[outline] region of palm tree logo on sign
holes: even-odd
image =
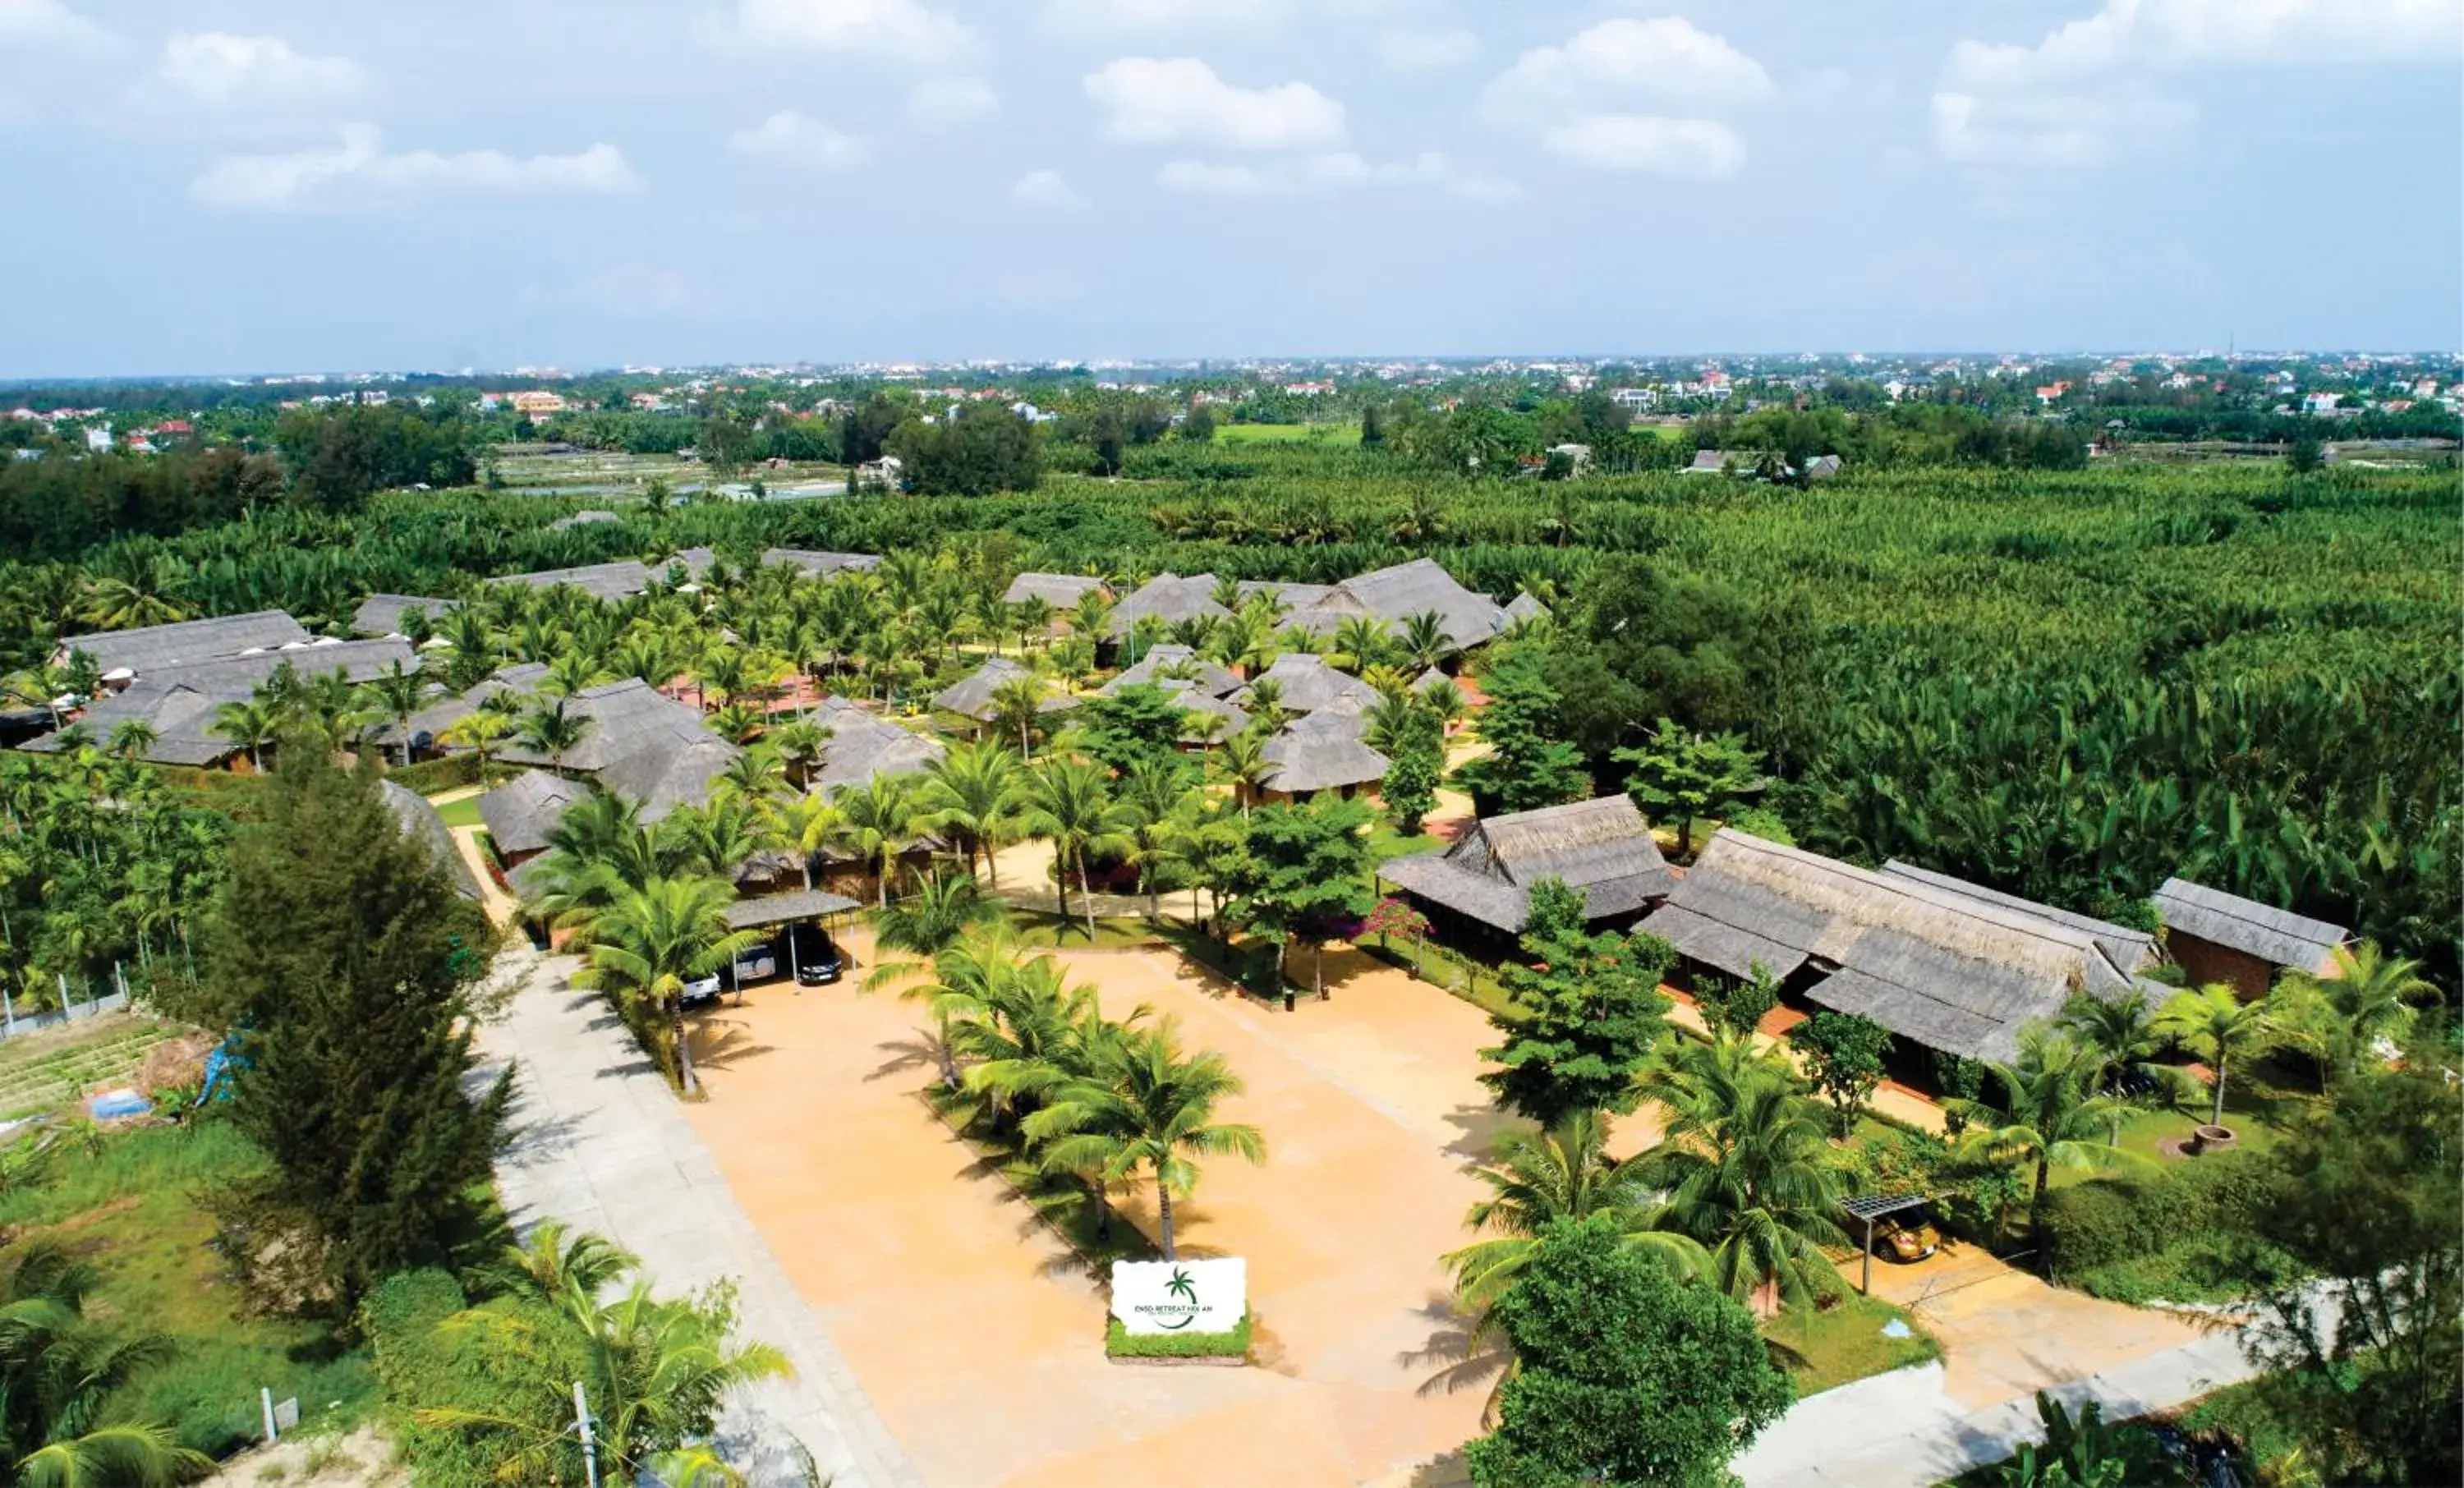
[[[1185,1269],[1175,1265],[1164,1288],[1168,1296],[1185,1300],[1189,1309],[1178,1321],[1159,1324],[1167,1330],[1178,1330],[1186,1327],[1195,1321],[1199,1311],[1196,1288],[1194,1282]]]

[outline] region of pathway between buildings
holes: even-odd
[[[826,1332],[787,1280],[658,1074],[599,998],[567,988],[573,957],[538,958],[526,948],[506,952],[500,969],[524,980],[502,1018],[483,1027],[480,1042],[489,1079],[508,1061],[517,1068],[517,1137],[496,1164],[499,1189],[512,1219],[522,1230],[550,1217],[604,1236],[638,1255],[662,1293],[671,1295],[725,1279],[737,1283],[744,1334],[781,1348],[796,1368],[793,1380],[765,1383],[732,1399],[720,1424],[719,1444],[758,1488],[803,1488],[800,1446],[834,1488],[913,1488],[917,1479]]]

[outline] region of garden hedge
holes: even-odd
[[[1115,1358],[1244,1358],[1252,1340],[1252,1317],[1245,1312],[1234,1330],[1224,1333],[1194,1334],[1187,1333],[1130,1335],[1117,1318],[1109,1321],[1106,1353]]]
[[[2152,1254],[2198,1236],[2245,1233],[2273,1195],[2273,1169],[2256,1153],[2235,1149],[2171,1164],[2153,1175],[2096,1179],[2051,1193],[2042,1206],[2038,1241],[2050,1276],[2062,1280],[2121,1259]]]

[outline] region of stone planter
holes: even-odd
[[[2185,1145],[2186,1155],[2194,1156],[2231,1149],[2237,1144],[2237,1135],[2231,1128],[2216,1125],[2203,1124],[2194,1128],[2189,1140]]]

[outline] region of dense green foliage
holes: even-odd
[[[1626,1244],[1614,1218],[1558,1220],[1545,1230],[1537,1251],[1494,1308],[1521,1368],[1500,1390],[1497,1430],[1468,1446],[1465,1456],[1473,1480],[1484,1488],[1558,1488],[1579,1483],[1711,1488],[1728,1481],[1727,1462],[1783,1412],[1793,1395],[1786,1376],[1771,1364],[1753,1319],[1743,1306],[1711,1289],[1679,1280],[1662,1263]]]
[[[2049,1274],[2065,1281],[2128,1258],[2154,1253],[2199,1236],[2249,1234],[2272,1195],[2273,1173],[2263,1153],[2228,1150],[2142,1173],[2102,1177],[2051,1191],[2038,1214],[2036,1239]]]
[[[1634,1077],[1662,1034],[1667,1001],[1656,989],[1675,959],[1667,943],[1642,934],[1589,934],[1584,928],[1582,895],[1558,880],[1545,878],[1531,887],[1530,913],[1520,946],[1529,964],[1509,964],[1502,974],[1522,1017],[1491,1016],[1503,1042],[1480,1053],[1498,1067],[1482,1075],[1483,1082],[1509,1107],[1547,1127],[1580,1112],[1631,1111],[1637,1101]]]
[[[1108,1320],[1107,1355],[1117,1358],[1216,1358],[1238,1359],[1246,1356],[1252,1341],[1252,1318],[1246,1312],[1233,1330],[1222,1333],[1184,1333],[1132,1335],[1118,1319]]]
[[[383,1276],[407,1267],[451,1262],[490,1239],[495,1213],[485,1192],[512,1092],[510,1070],[477,1102],[464,1088],[476,1061],[468,1016],[471,958],[464,950],[484,928],[425,842],[405,834],[380,794],[374,769],[340,770],[320,749],[286,749],[264,823],[242,832],[208,926],[205,983],[172,1009],[210,1027],[231,1029],[236,1045],[231,1118],[273,1160],[273,1169],[228,1195],[229,1243],[236,1265],[275,1306],[347,1315]]]

